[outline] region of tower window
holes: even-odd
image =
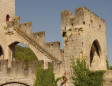
[[[85,21],[83,21],[83,24],[85,24]]]
[[[6,20],[7,21],[9,21],[10,17],[7,13]]]

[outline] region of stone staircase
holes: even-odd
[[[16,32],[20,35],[26,40],[28,41],[26,42],[28,42],[34,46],[36,47],[34,48],[36,48],[42,53],[49,58],[49,57],[52,57],[50,59],[54,60],[54,61],[58,62],[60,60],[57,59],[47,51],[34,40],[25,33],[18,28],[17,30],[16,28]]]

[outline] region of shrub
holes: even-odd
[[[104,71],[101,71],[91,72],[87,66],[85,60],[81,60],[79,59],[75,62],[77,63],[73,62],[73,75],[72,80],[73,78],[74,84],[76,86],[103,86],[103,79]]]

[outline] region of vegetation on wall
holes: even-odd
[[[37,58],[33,52],[32,53],[32,49],[31,51],[28,47],[19,46],[21,45],[16,45],[15,48],[15,59],[17,60],[21,60],[25,62],[25,69],[28,69],[29,65],[29,62],[36,60],[37,60]]]
[[[106,71],[101,71],[91,72],[87,66],[85,60],[76,59],[78,60],[75,62],[73,62],[73,75],[72,80],[73,78],[74,84],[76,86],[103,86],[103,76],[105,72]],[[36,75],[35,86],[57,86],[57,83],[60,79],[55,80],[54,74],[53,72],[53,68],[52,66],[47,69],[44,70],[40,65],[39,63],[37,66],[36,73]],[[32,61],[37,60],[36,56],[35,55],[29,48],[20,46],[18,45],[16,45],[15,48],[15,59],[18,60],[24,60],[26,63],[26,67],[28,67],[29,62]],[[109,69],[111,69],[112,67],[109,66],[108,60],[106,60],[108,70]]]
[[[109,65],[108,58],[106,60],[107,69],[110,70],[112,70],[112,66]]]
[[[110,68],[109,64],[108,59],[106,59],[106,64],[108,70]]]
[[[38,63],[36,71],[36,75],[35,86],[57,86],[54,75],[53,71],[53,67],[51,66],[47,69],[43,69]]]
[[[77,63],[73,62],[73,75],[72,80],[73,78],[74,84],[76,86],[103,86],[103,76],[105,72],[106,71],[101,71],[91,72],[87,66],[85,60],[81,60],[79,59],[75,62]]]
[[[43,69],[39,63],[37,66],[36,73],[36,75],[35,86],[57,86],[57,82],[61,79],[59,78],[57,78],[56,81],[54,75],[53,71],[53,67],[51,66],[47,69]],[[35,55],[29,48],[17,45],[15,47],[15,59],[18,60],[22,60],[26,62],[26,67],[28,67],[29,62],[36,60],[37,60],[36,56]]]

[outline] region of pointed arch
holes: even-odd
[[[95,52],[100,59],[101,53],[101,48],[99,43],[98,40],[94,40],[91,47],[90,52],[90,67],[92,63],[95,55]]]

